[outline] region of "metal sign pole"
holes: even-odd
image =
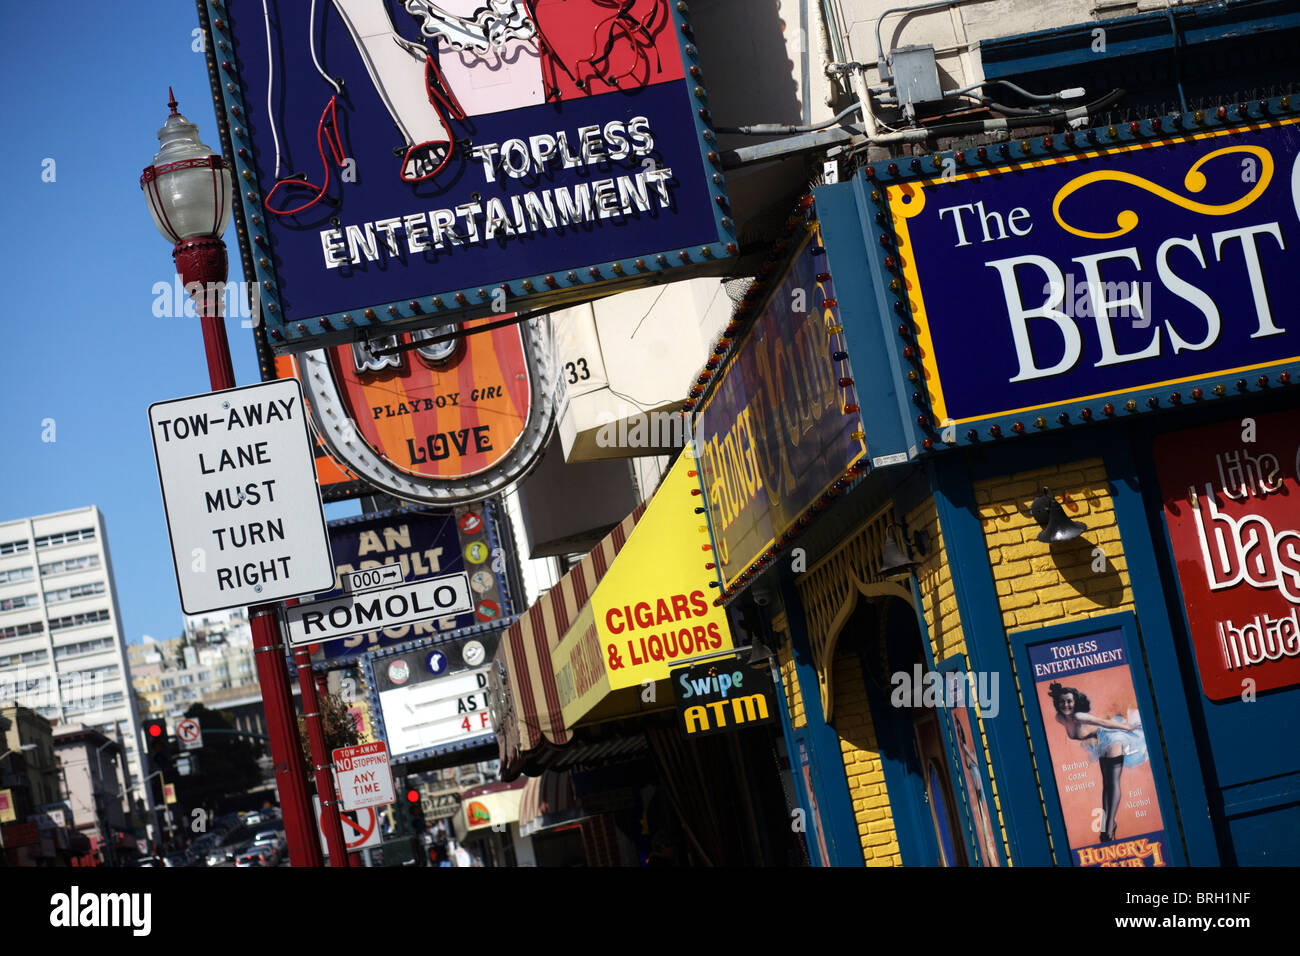
[[[301,757],[296,738],[296,726],[276,614],[276,603],[250,606],[249,613],[261,691],[266,715],[291,864],[295,866],[320,866],[319,846],[312,831],[312,815],[307,798]],[[200,316],[211,389],[219,392],[237,387],[219,298],[205,291],[224,287],[229,272],[225,244],[220,238],[193,238],[177,244],[173,252],[176,269],[185,285],[200,290],[194,297]]]
[[[297,669],[311,758],[314,768],[317,789],[321,804],[320,826],[326,840],[330,867],[348,867],[348,855],[340,821],[338,800],[334,787],[329,754],[326,745],[316,685],[311,668],[310,655],[305,647],[294,648],[294,662]]]

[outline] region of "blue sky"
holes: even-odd
[[[6,186],[0,205],[0,254],[6,280],[0,349],[0,449],[0,521],[96,504],[105,515],[125,638],[176,636],[183,625],[147,419],[149,404],[209,389],[199,320],[154,317],[155,283],[172,281],[170,246],[153,227],[137,180],[158,148],[156,133],[167,115],[167,89],[173,86],[182,113],[198,125],[205,144],[220,149],[204,57],[194,50],[198,14],[190,1],[107,3],[75,0],[55,6],[0,0],[0,33],[9,42],[0,63],[0,179]],[[252,333],[232,317],[227,326],[238,385],[259,381]],[[227,235],[232,280],[242,280],[233,223]],[[355,502],[326,507],[329,517],[360,513]],[[47,419],[53,419],[53,441],[42,441]]]

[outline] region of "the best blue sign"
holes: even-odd
[[[1287,383],[1300,353],[1300,220],[1300,128],[1295,120],[1259,121],[1252,115],[1250,125],[1224,126],[1155,139],[1151,123],[1071,137],[1071,144],[1039,140],[981,150],[988,162],[977,160],[974,151],[913,161],[928,177],[881,176],[868,187],[892,229],[870,244],[885,288],[880,304],[890,330],[899,323],[900,370],[917,369],[928,401],[918,401],[922,433],[958,442],[1064,425]],[[994,155],[1024,155],[1015,165],[994,165]],[[1195,130],[1197,119],[1189,114],[1180,125]],[[1088,148],[1105,138],[1107,149]]]
[[[262,318],[273,350],[295,351],[495,312],[504,314],[595,297],[617,288],[662,280],[664,269],[689,271],[735,252],[733,228],[719,200],[725,195],[688,24],[670,0],[443,0],[328,0],[229,0],[206,11],[218,111],[241,198],[246,248],[257,273]]]

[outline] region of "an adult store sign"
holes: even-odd
[[[359,331],[380,333],[594,297],[617,287],[645,284],[669,268],[684,274],[734,252],[734,233],[717,198],[724,195],[702,86],[687,70],[696,63],[682,6],[666,0],[411,0],[330,0],[315,4],[277,0],[232,0],[204,11],[223,131],[235,169],[271,347],[281,352],[354,341]]]
[[[1015,165],[979,167],[974,149],[927,179],[879,184],[895,235],[875,244],[885,286],[893,280],[906,336],[896,338],[905,369],[919,370],[938,432],[949,419],[959,425],[945,442],[1073,423],[1209,397],[1216,386],[1254,388],[1259,376],[1300,356],[1300,330],[1288,305],[1300,294],[1300,125],[1286,120],[1199,131],[1180,137],[1087,149],[1085,133],[1074,134],[1075,148],[1031,146],[1032,154]],[[1000,431],[967,427],[994,419]],[[1197,127],[1190,115],[1181,120],[1185,129]],[[899,316],[888,313],[891,330]]]
[[[408,508],[331,521],[330,536],[340,586],[356,571],[377,571],[389,565],[397,565],[400,580],[413,584],[464,572],[468,577],[468,601],[437,609],[433,595],[411,602],[435,609],[433,616],[416,615],[399,622],[363,613],[362,627],[343,638],[323,644],[321,654],[331,660],[352,659],[371,649],[395,646],[456,631],[484,630],[515,612],[505,582],[507,553],[499,547],[495,503],[486,504],[457,513]],[[342,585],[320,598],[344,599],[350,596]],[[302,637],[319,639],[322,631],[316,626]],[[374,593],[357,595],[373,606]],[[319,622],[328,625],[328,616]]]
[[[1289,411],[1159,436],[1154,447],[1169,534],[1203,690],[1211,700],[1240,699],[1248,691],[1260,692],[1300,684],[1300,497],[1300,412]]]

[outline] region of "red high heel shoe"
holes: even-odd
[[[277,215],[293,215],[308,209],[323,199],[329,187],[331,179],[330,166],[325,154],[325,142],[328,142],[336,164],[341,168],[345,165],[346,160],[337,128],[337,95],[331,97],[322,114],[318,127],[318,151],[325,170],[325,180],[323,185],[318,187],[305,180],[297,178],[279,179],[265,197],[264,206],[268,212]],[[310,190],[314,195],[309,200],[291,209],[277,209],[272,207],[271,202],[273,196],[283,186],[299,186]]]
[[[454,152],[455,142],[448,117],[457,120],[464,120],[466,115],[443,78],[433,57],[430,53],[426,60],[426,90],[428,97],[448,135],[448,139],[415,144],[408,148],[403,158],[401,177],[404,182],[415,183],[430,180],[444,168]]]

